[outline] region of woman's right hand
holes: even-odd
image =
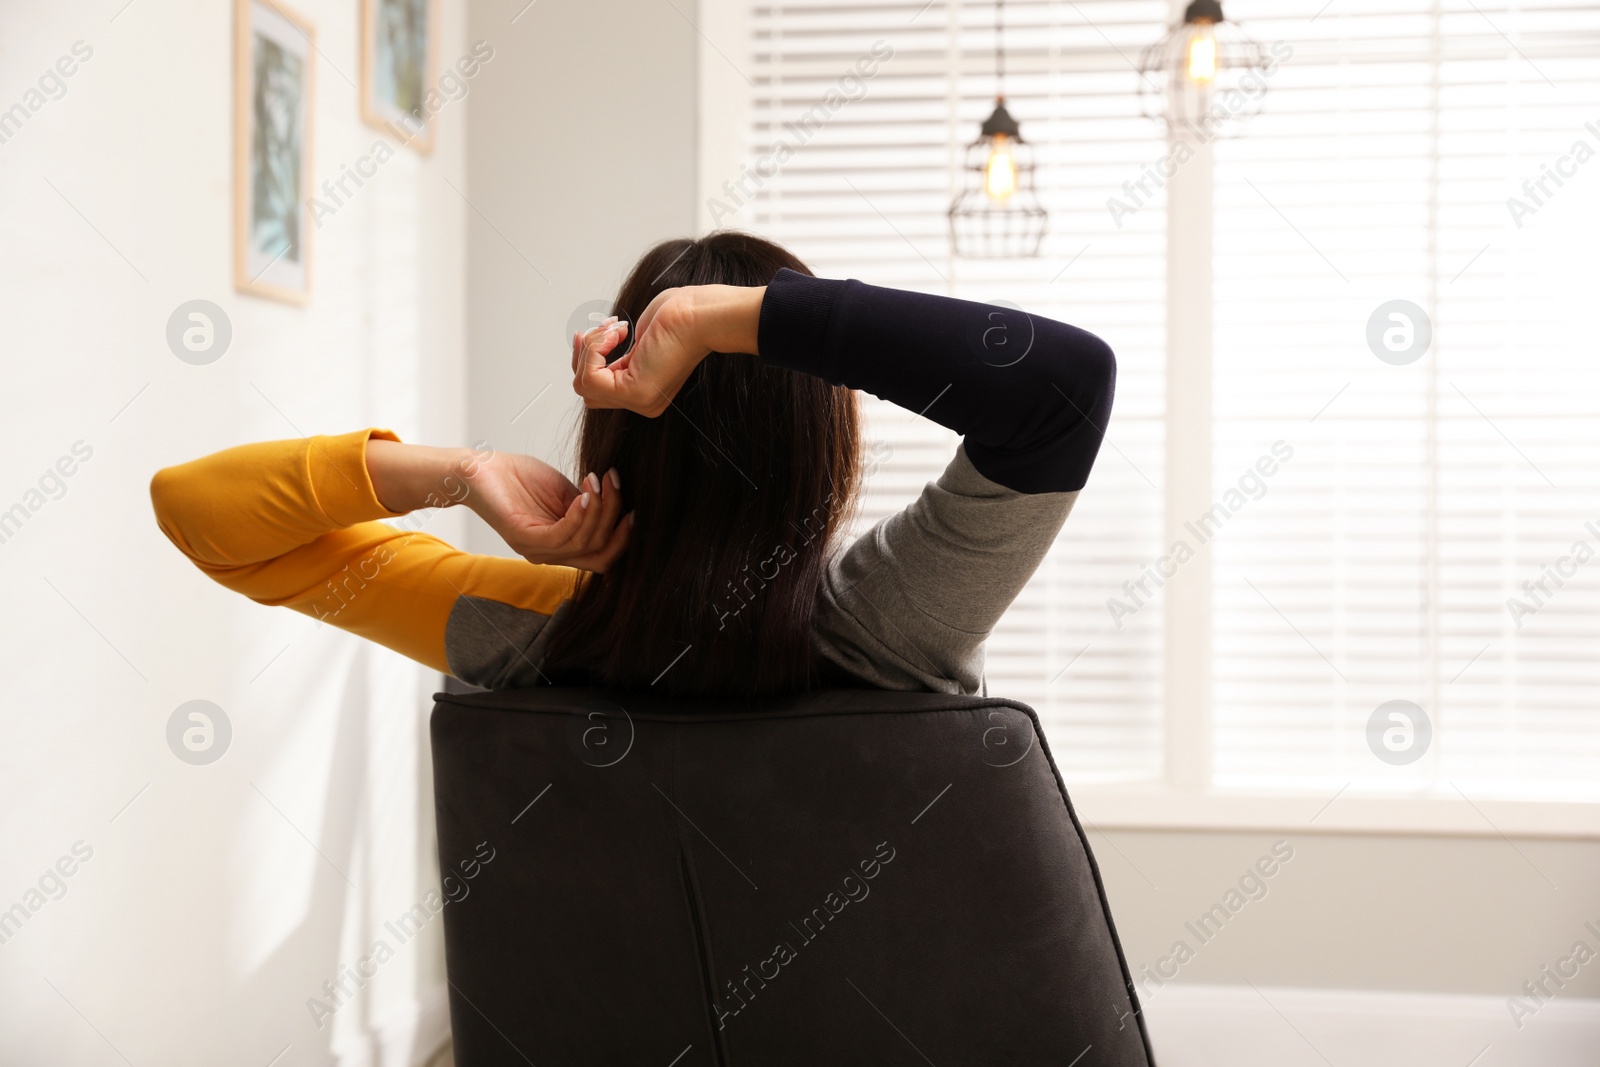
[[[632,527],[632,515],[623,516],[620,484],[615,470],[602,477],[589,473],[580,489],[554,468],[528,455],[492,453],[474,457],[466,477],[469,491],[463,502],[488,523],[512,549],[533,563],[564,565],[604,573],[625,550]]]
[[[624,408],[652,418],[664,413],[697,365],[713,351],[756,353],[760,308],[766,288],[707,285],[667,289],[657,295],[639,318],[635,342],[628,352],[608,365],[607,356],[628,336],[629,323],[613,321],[574,336],[572,364],[575,391],[589,408]]]

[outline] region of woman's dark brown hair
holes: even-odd
[[[800,691],[817,685],[818,666],[810,640],[816,594],[831,543],[849,518],[859,480],[860,435],[855,393],[814,377],[766,365],[753,355],[713,353],[693,372],[666,412],[655,420],[624,410],[586,410],[579,438],[579,473],[617,468],[627,506],[636,514],[629,548],[609,573],[593,576],[561,617],[544,670],[557,684],[591,684],[699,695],[753,695]],[[633,324],[656,295],[668,288],[705,284],[764,286],[783,268],[811,273],[795,256],[769,241],[736,232],[717,232],[695,241],[669,240],[646,252],[621,288],[612,313]]]

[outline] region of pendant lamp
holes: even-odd
[[[962,173],[962,187],[948,210],[951,239],[957,255],[966,258],[1037,258],[1049,221],[1034,188],[1033,146],[1022,137],[1020,125],[1007,108],[1004,87],[1003,0],[996,0],[996,59],[997,93],[994,110],[981,126],[979,137],[966,147]]]
[[[1145,115],[1165,123],[1170,132],[1206,140],[1236,132],[1241,123],[1258,112],[1267,90],[1267,79],[1278,66],[1239,24],[1225,18],[1221,0],[1196,0],[1188,5],[1182,21],[1170,27],[1163,39],[1144,50],[1139,67],[1141,100]]]

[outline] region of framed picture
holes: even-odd
[[[314,27],[277,0],[235,0],[234,230],[234,277],[237,290],[302,305],[309,300],[312,286],[312,229],[305,205],[312,186],[314,71]]]
[[[394,135],[424,155],[432,154],[435,134],[433,120],[424,102],[437,80],[437,45],[439,16],[437,0],[362,0],[361,108],[364,121]]]

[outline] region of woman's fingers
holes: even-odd
[[[603,573],[610,569],[627,548],[634,526],[634,513],[629,513],[611,529],[609,538],[599,550],[591,554],[568,561],[570,565],[585,570]]]
[[[588,515],[581,503],[582,493],[572,499],[563,515],[554,522],[542,525],[521,524],[507,539],[512,548],[531,562],[544,563],[554,562],[571,553],[577,535]]]
[[[571,361],[571,369],[576,375],[585,345],[591,337],[601,336],[614,324],[620,320],[614,315],[607,318],[586,330],[575,330],[573,337]]]
[[[563,475],[556,471],[551,471],[552,479],[551,483],[559,499],[559,505],[563,512],[570,508],[577,497],[581,494],[582,490]]]
[[[613,532],[622,512],[622,499],[619,476],[614,468],[599,480],[602,487],[597,505],[592,504],[599,512],[596,529],[587,547],[587,551],[597,551],[603,547]]]
[[[595,569],[589,565],[600,558],[615,559],[614,555],[606,556],[616,543],[616,529],[621,518],[622,500],[619,479],[614,469],[603,478],[591,473],[580,482],[578,494],[558,521],[550,525],[524,530],[516,547],[523,556],[536,563],[556,563]]]
[[[602,487],[598,476],[591,473],[580,482],[582,493],[576,504],[582,513],[579,523],[573,532],[565,549],[570,554],[579,555],[589,552],[592,546],[603,539],[604,533],[601,529],[604,508],[601,501]]]
[[[589,406],[610,407],[627,407],[618,383],[619,373],[627,367],[626,357],[609,366],[605,357],[630,333],[627,322],[617,322],[605,327],[598,327],[585,336],[580,352],[576,358],[574,389]]]

